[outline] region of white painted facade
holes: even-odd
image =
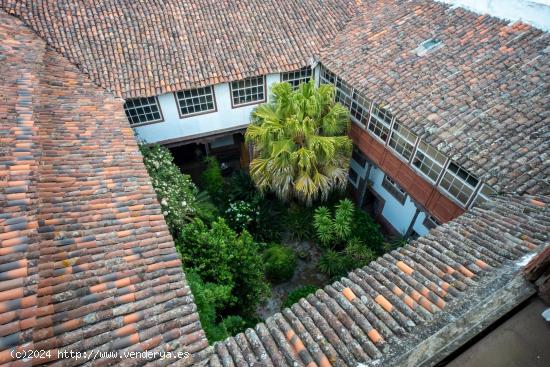
[[[255,104],[232,108],[230,89],[229,83],[221,83],[213,86],[217,110],[214,112],[206,113],[188,117],[180,118],[176,101],[173,93],[167,93],[158,96],[159,104],[164,118],[164,122],[152,123],[134,128],[139,138],[149,143],[183,140],[199,136],[205,136],[221,132],[235,130],[240,128],[244,128],[248,125],[251,112],[258,105]],[[272,84],[280,81],[280,74],[270,74],[266,76],[266,95],[269,99],[270,89]]]
[[[371,167],[368,178],[366,177],[368,170],[369,163],[362,166],[352,159],[350,163],[351,167],[358,175],[357,181],[353,182],[350,178],[350,183],[355,187],[360,189],[359,186],[360,179],[367,179],[370,183],[370,188],[380,196],[385,202],[381,214],[394,228],[398,232],[402,235],[406,235],[408,229],[414,217],[417,209],[408,194],[403,205],[389,192],[381,185],[384,178],[384,172],[374,165]],[[427,234],[430,230],[423,225],[426,214],[421,210],[415,220],[412,229],[421,236]]]
[[[500,18],[512,21],[520,20],[526,23],[546,31],[550,31],[550,0],[438,0],[445,3],[460,6],[480,14],[488,14]]]

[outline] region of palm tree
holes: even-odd
[[[310,205],[315,199],[326,200],[332,191],[345,188],[347,180],[352,143],[347,134],[350,122],[348,110],[342,105],[334,102],[334,88],[330,85],[325,85],[315,88],[313,81],[301,84],[295,92],[289,83],[277,83],[272,87],[273,98],[271,102],[260,105],[253,111],[251,124],[246,131],[246,140],[253,143],[254,151],[250,167],[251,177],[260,191],[272,190],[281,199],[286,201],[295,200]]]

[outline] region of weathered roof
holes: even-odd
[[[214,345],[210,362],[212,366],[252,365],[260,361],[264,366],[309,365],[313,362],[320,366],[345,365],[353,366],[363,363],[370,365],[419,365],[421,361],[431,358],[436,351],[466,333],[465,323],[473,320],[478,329],[482,324],[482,313],[487,312],[491,303],[497,308],[507,303],[506,297],[515,299],[511,306],[517,305],[517,297],[533,294],[521,281],[519,259],[531,251],[539,251],[550,243],[550,197],[504,196],[473,209],[454,220],[434,229],[427,235],[381,257],[364,268],[353,271],[346,277],[320,290],[245,332]],[[436,339],[429,350],[425,341],[435,335]],[[504,288],[508,289],[497,299],[492,298]]]
[[[497,189],[505,192],[550,193],[550,110],[550,34],[521,23],[510,24],[491,16],[481,16],[463,9],[428,0],[399,1],[395,0],[366,0],[359,12],[321,55],[321,63],[368,98],[386,107],[395,114],[397,119],[427,142]],[[440,40],[442,44],[422,56],[417,56],[417,49],[421,43],[429,39]]]
[[[294,70],[309,65],[310,60],[328,43],[353,15],[356,6],[354,0],[242,0],[230,1],[208,0],[109,0],[97,2],[88,2],[65,0],[1,0],[3,9],[21,18],[45,40],[99,84],[122,97],[148,96],[200,86],[210,85],[269,73]]]
[[[0,210],[0,365],[13,360],[10,351],[15,347],[35,350],[112,351],[169,350],[199,352],[208,346],[179,259],[133,135],[122,109],[123,101],[99,88],[63,57],[51,49],[20,21],[0,10]],[[125,364],[136,364],[129,358]],[[74,359],[62,363],[75,364]]]

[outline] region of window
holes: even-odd
[[[290,83],[292,85],[293,89],[297,89],[300,84],[307,82],[312,78],[312,71],[311,67],[307,66],[298,70],[284,73],[281,74],[281,81]]]
[[[446,157],[441,153],[424,142],[420,141],[419,143],[412,162],[413,166],[422,172],[428,179],[434,183],[436,182],[445,165]]]
[[[352,97],[352,101],[349,107],[352,118],[359,123],[365,126],[368,122],[369,112],[370,106],[370,102],[355,92],[353,92]]]
[[[395,152],[403,157],[408,161],[411,158],[416,140],[416,136],[406,128],[399,123],[395,122],[390,137],[389,146],[393,148]]]
[[[477,185],[478,181],[475,177],[451,161],[446,171],[440,184],[440,185],[445,191],[465,206]]]
[[[417,56],[423,56],[440,48],[444,46],[441,40],[437,39],[429,39],[424,41],[415,49]]]
[[[423,225],[429,230],[436,227],[440,225],[440,223],[435,217],[431,216],[426,213],[423,221]]]
[[[476,197],[471,205],[472,207],[480,205],[485,202],[490,200],[491,196],[496,194],[496,190],[495,190],[486,184],[483,184],[483,185],[477,194]]]
[[[174,93],[179,110],[180,117],[185,117],[187,116],[215,111],[216,107],[213,88],[212,86],[181,91]]]
[[[159,105],[158,99],[155,97],[148,97],[144,98],[128,99],[124,105],[124,109],[131,126],[159,122],[163,122],[163,117]]]
[[[388,111],[380,107],[373,104],[371,116],[368,128],[372,133],[380,138],[384,141],[386,141],[388,137],[391,125],[392,116]]]
[[[348,179],[353,186],[357,187],[358,179],[358,173],[351,167],[350,166]]]
[[[232,103],[233,107],[255,103],[261,102],[265,100],[265,79],[263,75],[258,77],[253,77],[237,81],[231,82],[230,86],[231,86]]]
[[[364,167],[366,163],[367,159],[365,155],[360,149],[355,146],[353,147],[352,158],[359,166]]]
[[[332,84],[334,85],[336,81],[336,78],[334,74],[325,68],[323,67],[321,67],[320,79],[320,83],[323,84]]]
[[[382,187],[388,191],[395,199],[403,205],[405,202],[407,195],[405,191],[394,181],[388,176],[386,174],[382,182]]]

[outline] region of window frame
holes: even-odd
[[[175,100],[178,113],[180,119],[183,119],[200,115],[205,114],[218,112],[214,85],[208,85],[210,86],[189,89],[178,91],[172,93]],[[180,100],[176,94],[180,92],[191,91],[199,89],[203,89],[206,88],[210,88],[211,92],[212,100],[214,108],[211,110],[201,111],[183,115],[181,111]],[[190,98],[195,98],[194,96]]]
[[[232,110],[233,109],[263,103],[267,101],[266,75],[261,75],[263,76],[255,76],[242,79],[229,82],[230,96]],[[234,101],[233,90],[234,92],[233,83],[237,83],[241,81],[245,81],[249,79],[253,79],[255,78],[262,78],[263,82],[263,99],[250,102],[248,102],[241,104],[235,104]]]
[[[484,203],[485,202],[492,200],[491,199],[487,194],[483,193],[483,189],[487,188],[492,191],[489,195],[496,195],[497,191],[489,185],[485,183],[481,183],[479,187],[479,189],[475,194],[471,200],[470,204],[469,202],[469,207],[475,207],[476,205],[480,205]],[[476,201],[481,197],[484,201],[478,204],[476,204]]]
[[[299,69],[287,72],[281,72],[280,75],[280,82],[286,82],[290,84],[291,84],[293,90],[294,90],[298,89],[299,85],[303,83],[306,83],[313,79],[314,79],[314,69],[310,66],[306,66]],[[304,79],[305,78],[290,78],[286,80],[283,80],[283,76],[286,75],[291,74],[300,73],[304,70],[309,70],[310,74],[308,78]],[[297,85],[296,84],[295,86],[293,82],[301,80]]]
[[[444,173],[449,159],[447,156],[427,143],[420,139],[419,139],[418,143],[411,159],[410,164],[413,169],[420,174],[435,186]],[[432,161],[432,165],[429,167],[431,172],[434,164],[442,168],[434,180],[426,173],[414,164],[418,151],[422,154],[431,161]],[[429,149],[432,149],[442,156],[445,159],[441,165],[432,155],[428,154]],[[424,150],[421,146],[423,144],[429,148]],[[421,161],[424,162],[424,159]]]
[[[357,188],[359,183],[360,177],[359,173],[350,165],[349,167],[348,174],[348,181],[356,188]],[[354,172],[356,176],[354,181],[352,180],[350,172]]]
[[[388,111],[379,106],[372,102],[371,107],[369,113],[370,115],[368,124],[366,125],[366,129],[373,137],[379,141],[385,146],[389,140],[392,130],[393,123],[395,119],[393,115]],[[380,136],[376,134],[374,130],[370,128],[371,124],[375,124],[377,123],[383,126],[379,131],[384,131],[384,127],[387,127],[387,135],[385,140]],[[389,123],[384,119],[380,117],[376,114],[374,112],[375,109],[382,111],[387,111],[391,119]],[[376,121],[373,123],[373,119]],[[385,124],[388,123],[388,125]]]
[[[427,213],[425,213],[425,217],[422,223],[423,226],[429,230],[430,230],[442,224],[435,218],[435,217]]]
[[[387,144],[391,151],[393,151],[397,157],[406,162],[409,163],[414,156],[415,152],[415,148],[419,139],[417,135],[415,134],[402,124],[395,120],[394,121],[388,139]],[[401,146],[397,142],[396,138],[396,148],[391,145],[394,132],[397,136],[397,137],[405,142],[405,144],[409,143],[411,147],[410,150],[410,155],[408,158],[398,151],[397,147]],[[395,129],[396,126],[400,126],[403,130],[404,128],[408,134],[414,136],[414,140],[412,143],[404,137],[402,133]],[[405,147],[405,145],[402,146]],[[403,148],[405,150],[407,149]]]
[[[165,121],[160,103],[158,99],[158,96],[152,96],[150,97],[144,97],[130,98],[126,100],[125,101],[123,107],[124,112],[127,119],[129,123],[130,127],[135,128],[133,127],[138,127],[152,124],[161,123]],[[130,119],[126,113],[126,105],[128,101],[133,100],[148,99],[150,98],[154,98],[157,106],[160,117],[159,119],[152,121],[143,122],[132,124]]]
[[[463,168],[459,165],[451,160],[449,160],[445,169],[438,183],[438,188],[448,195],[445,195],[457,203],[463,208],[467,208],[472,198],[481,182],[481,181],[467,170]],[[451,188],[453,183],[457,180],[461,182],[463,186],[466,185],[471,188],[471,192],[464,203],[460,201],[460,199],[452,194],[449,190],[442,186],[444,180],[447,173],[449,173],[452,177],[451,186],[448,188]],[[454,172],[450,169],[451,165],[456,166],[459,172],[461,170],[467,174],[467,178],[463,179],[458,176],[458,172]],[[476,185],[472,187],[466,180],[471,177],[477,181]],[[463,192],[461,187],[461,189],[459,189],[459,193]]]
[[[408,196],[408,194],[403,188],[402,189],[398,183],[386,174],[384,174],[384,175],[381,186],[396,200],[403,206],[405,203]],[[396,191],[403,195],[402,198],[397,196]],[[385,186],[386,181],[388,186],[390,187]]]

